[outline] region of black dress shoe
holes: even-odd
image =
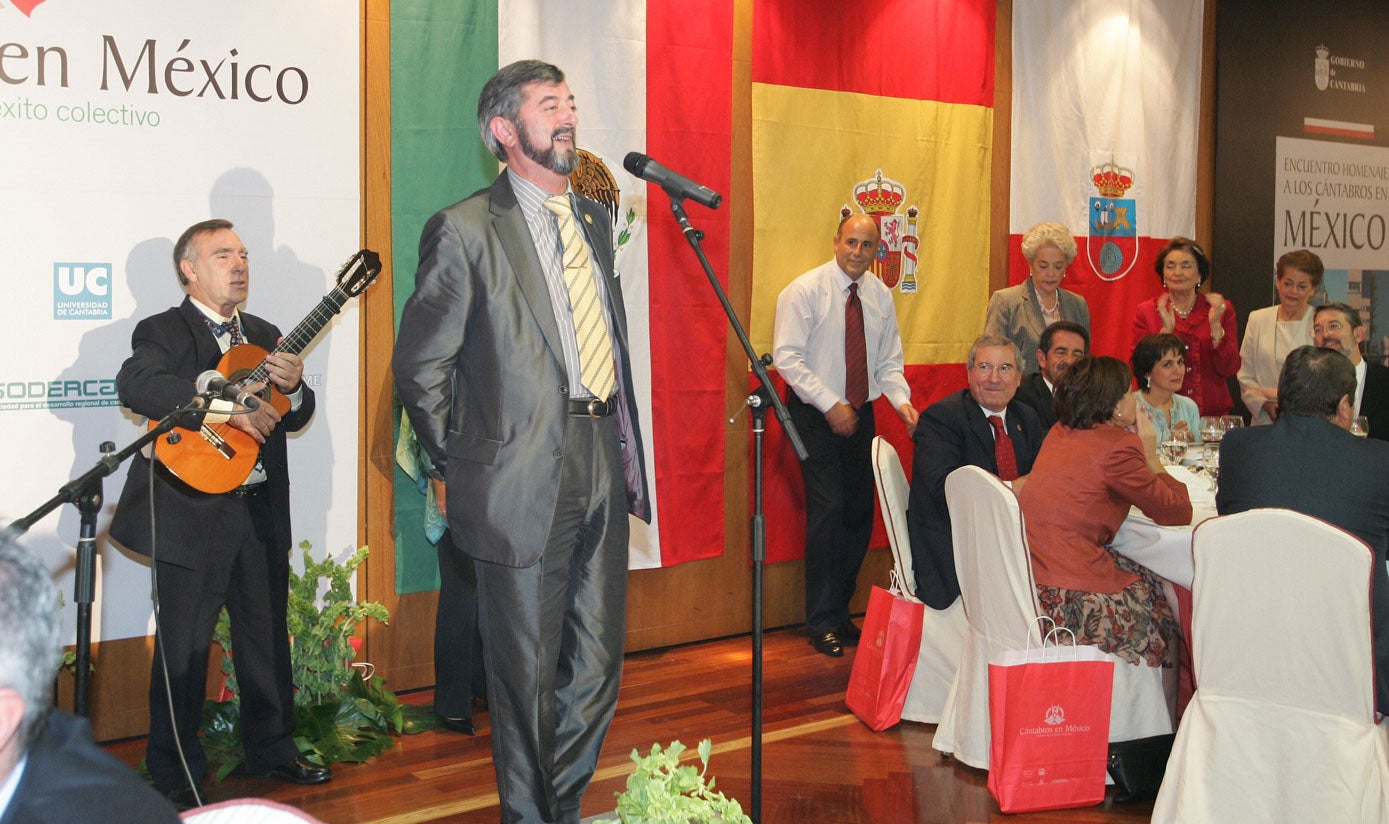
[[[461,717],[457,718],[440,716],[439,726],[445,729],[471,736],[476,734],[475,725],[472,719],[468,717]]]
[[[843,647],[838,635],[834,631],[825,633],[812,635],[810,643],[817,652],[832,657],[843,657]]]
[[[332,773],[330,768],[313,764],[301,757],[297,757],[286,763],[261,772],[251,774],[272,777],[294,784],[308,785],[326,782],[332,778]]]
[[[850,619],[839,629],[837,634],[842,644],[846,646],[853,646],[858,644],[862,634],[860,629]]]
[[[191,787],[184,785],[164,793],[164,796],[175,808],[180,813],[200,806],[198,796],[203,794],[200,792],[196,795]]]

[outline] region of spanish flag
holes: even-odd
[[[882,239],[874,272],[894,293],[913,403],[920,408],[965,385],[963,365],[971,341],[981,332],[989,292],[988,243],[993,114],[995,2],[987,0],[924,3],[904,0],[847,6],[822,0],[756,0],[753,19],[752,160],[754,187],[754,252],[751,337],[759,351],[770,351],[777,295],[792,279],[833,257],[832,239],[842,214],[873,214]],[[801,557],[804,540],[803,494],[799,469],[777,426],[771,426],[767,465],[768,561]],[[877,432],[894,443],[910,472],[911,449],[902,425],[884,398],[876,410]],[[873,545],[886,545],[879,531]]]

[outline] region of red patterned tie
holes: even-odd
[[[1012,442],[1006,431],[1002,418],[997,415],[990,415],[987,420],[994,429],[995,443],[995,455],[999,478],[1006,481],[1015,480],[1018,476],[1016,460]]]
[[[868,400],[868,379],[866,345],[862,305],[858,293],[858,282],[849,285],[849,295],[845,309],[845,343],[846,373],[845,392],[848,403],[855,409],[862,407]]]

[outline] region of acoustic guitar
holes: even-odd
[[[249,435],[226,421],[204,424],[194,431],[176,430],[156,442],[155,451],[160,461],[181,480],[195,489],[209,493],[224,493],[242,484],[254,469],[259,456],[259,444]],[[374,281],[382,267],[377,252],[364,249],[355,254],[338,272],[335,286],[319,303],[274,349],[274,353],[298,354],[318,335],[349,299],[360,294]],[[233,347],[223,355],[216,369],[229,381],[241,386],[265,382],[265,387],[256,395],[262,403],[269,403],[281,416],[289,412],[290,402],[268,377],[265,361],[271,353],[258,346],[247,343]],[[150,421],[151,429],[158,421]]]

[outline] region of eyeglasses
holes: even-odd
[[[996,373],[1001,377],[1006,377],[1014,373],[1018,369],[1015,365],[1007,363],[998,364],[984,363],[976,363],[971,367],[976,371],[985,375]]]

